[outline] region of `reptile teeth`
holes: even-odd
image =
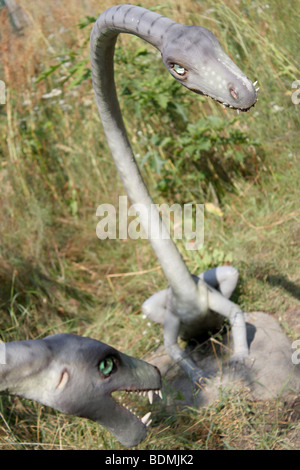
[[[149,426],[152,420],[149,420],[150,416],[151,416],[151,412],[148,412],[148,413],[144,415],[141,419],[142,423],[146,425],[147,426]]]
[[[133,392],[134,392],[140,396],[147,396],[150,404],[153,405],[154,395],[155,394],[162,399],[163,397],[162,393],[160,389],[156,389],[154,390],[126,390],[122,391],[127,394],[126,395],[115,397],[119,404],[129,412],[132,414],[141,421],[144,425],[148,427],[151,423],[152,421],[150,418],[151,412],[148,412],[141,418],[128,406],[124,403],[122,403],[122,398],[123,398]]]
[[[154,394],[158,395],[162,400],[162,393],[160,389],[156,389],[154,390],[147,390],[149,391],[143,390],[135,390],[137,391],[131,390],[127,390],[125,391],[127,395],[134,392],[138,394],[140,396],[144,396],[144,397],[148,396],[148,398],[151,404],[153,403],[153,398]],[[118,398],[119,400],[121,399],[119,398]]]

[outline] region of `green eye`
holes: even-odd
[[[187,72],[186,69],[178,64],[173,64],[173,68],[175,72],[179,75],[184,76],[186,73]]]
[[[113,358],[109,357],[108,357],[101,361],[99,365],[99,369],[102,373],[105,377],[106,376],[110,375],[114,368],[114,362]]]

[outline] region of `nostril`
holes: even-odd
[[[56,388],[59,389],[64,388],[67,383],[69,379],[69,372],[68,374],[67,370],[63,370],[63,371],[60,378],[59,383],[58,383]]]
[[[236,100],[238,100],[238,95],[236,91],[235,91],[233,87],[231,87],[230,86],[229,91],[232,97]]]

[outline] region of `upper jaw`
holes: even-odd
[[[162,393],[160,389],[145,389],[141,390],[123,390],[128,393],[128,394],[134,392],[134,393],[139,395],[148,396],[149,403],[152,405],[153,403],[154,395],[156,395],[160,398],[162,399]],[[121,400],[116,401],[117,397],[116,398],[116,399],[112,397],[117,405],[117,406],[122,407],[122,408],[127,410],[131,415],[132,418],[132,414],[133,415],[142,422],[145,426],[149,426],[151,422],[150,419],[151,412],[147,412],[142,418],[139,418],[135,412],[125,404],[121,403]],[[115,393],[117,392],[113,392],[111,393]]]
[[[195,93],[210,97],[211,98],[215,101],[221,104],[225,108],[230,108],[238,111],[239,112],[249,112],[250,109],[255,106],[256,103],[258,99],[257,97],[257,93],[258,89],[254,90],[253,97],[251,100],[247,100],[247,103],[243,104],[243,102],[237,101],[236,102],[231,99],[223,99],[219,96],[215,96],[211,93],[202,91],[195,88],[192,88],[188,87],[191,91],[195,92]],[[257,83],[256,81],[255,84]]]

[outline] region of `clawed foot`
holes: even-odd
[[[205,386],[207,382],[207,378],[203,372],[204,371],[198,370],[197,371],[193,371],[193,372],[189,374],[190,378],[194,385],[197,389],[203,389]]]

